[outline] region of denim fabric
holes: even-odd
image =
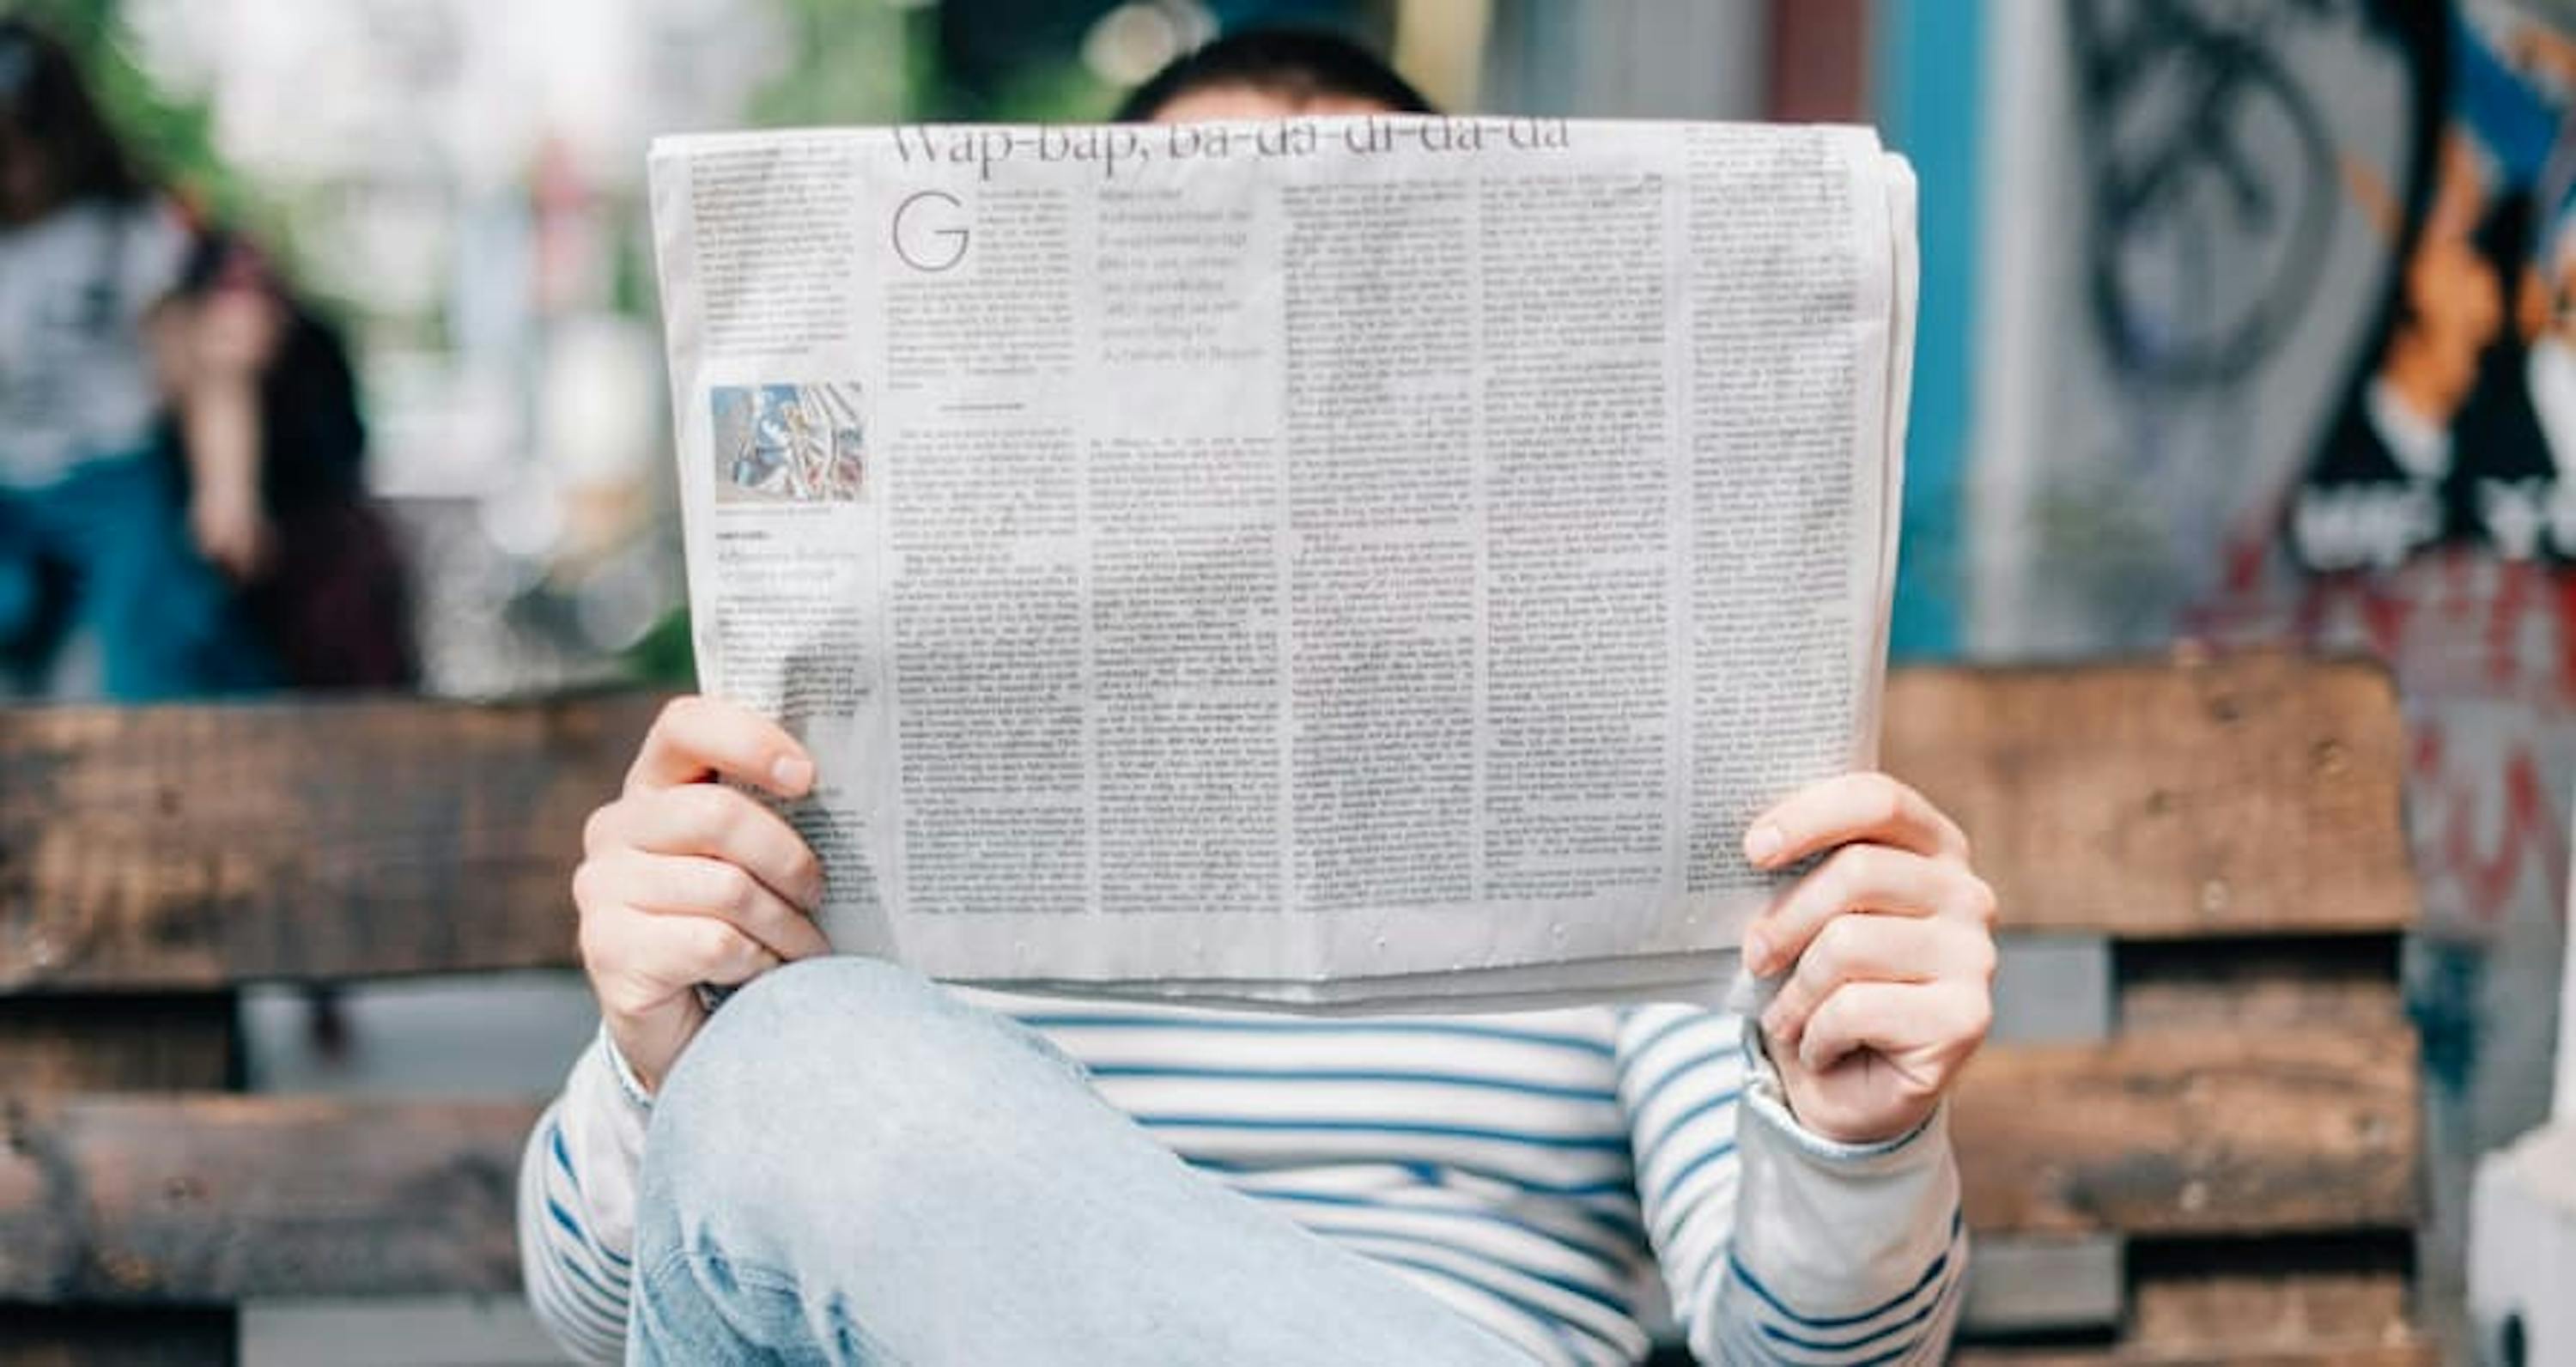
[[[1049,1364],[1405,1364],[1409,1367],[1513,1367],[1527,1356],[1382,1267],[1329,1243],[1190,1168],[1094,1093],[1080,1068],[1033,1032],[881,961],[841,957],[794,964],[757,980],[718,1011],[658,1094],[645,1143],[635,1251],[637,1286],[628,1343],[630,1363]]]
[[[187,528],[173,473],[156,454],[138,454],[88,461],[51,483],[33,488],[0,487],[0,664],[23,689],[41,687],[68,635],[82,631],[94,638],[101,663],[101,690],[113,701],[141,703],[270,687],[275,672],[224,578],[197,553]]]

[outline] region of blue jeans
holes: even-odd
[[[1092,1091],[1079,1067],[1034,1033],[882,961],[837,957],[787,965],[728,1000],[686,1052],[657,1099],[646,1141],[637,1228],[629,1363],[957,1364],[1028,1367],[1056,1364],[1404,1364],[1408,1367],[1502,1367],[1528,1358],[1395,1275],[1191,1169]]]
[[[113,701],[139,703],[252,690],[274,684],[274,668],[227,582],[196,550],[187,526],[174,473],[159,455],[148,452],[87,461],[51,483],[34,487],[0,486],[0,664],[23,687],[42,687],[66,638],[83,631],[96,641],[101,665],[100,690]]]

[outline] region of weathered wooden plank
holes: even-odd
[[[280,1293],[335,1294],[504,1290],[512,1278],[510,1179],[533,1109],[515,1104],[358,1103],[295,1098],[127,1096],[20,1100],[9,1104],[0,1170],[0,1298],[185,1301]],[[2269,1040],[2221,1033],[2128,1038],[2095,1045],[2000,1046],[1970,1071],[1954,1119],[1971,1220],[1981,1231],[2213,1233],[2405,1227],[2415,1215],[2416,1129],[2411,1045],[2401,1031],[2378,1036],[2291,1035]]]
[[[61,1094],[85,1089],[152,1090],[209,1090],[225,1088],[235,1080],[236,993],[210,992],[103,998],[0,997],[0,1086],[19,1095]],[[229,1306],[122,1307],[120,1314],[79,1307],[0,1303],[0,1367],[197,1367],[234,1361],[237,1336],[236,1314]]]
[[[2248,1031],[2379,1029],[2403,1025],[2397,935],[2382,934],[2209,942],[2133,941],[2118,945],[2115,955],[2119,1022],[2130,1031],[2230,1029]]]
[[[495,706],[389,700],[133,710],[0,709],[0,924],[0,990],[203,986],[257,978],[354,976],[563,964],[571,959],[564,887],[583,815],[613,791],[657,700],[625,695]],[[2415,907],[2397,816],[2401,739],[2392,693],[2375,667],[2261,655],[2207,663],[1994,671],[1900,670],[1886,701],[1886,761],[1951,808],[1974,834],[2011,926],[2161,936],[2398,929]]]
[[[2414,1038],[2400,1027],[2373,1031],[2258,1033],[2201,1031],[2130,1035],[2095,1044],[1995,1046],[1970,1067],[1954,1103],[1953,1136],[1961,1157],[1968,1219],[1978,1229],[2055,1235],[2102,1231],[2209,1234],[2407,1227],[2419,1216],[2416,1170],[2421,1146]]]
[[[2141,1241],[2131,1249],[2130,1342],[2170,1351],[2215,1351],[2294,1347],[2319,1343],[2403,1345],[2417,1336],[2408,1310],[2413,1267],[2411,1234],[2393,1230],[2378,1235],[2246,1240]]]
[[[627,695],[496,706],[393,700],[131,710],[82,708],[0,710],[0,890],[0,991],[189,987],[251,979],[374,975],[566,964],[572,956],[567,880],[586,813],[614,791],[657,700]]]
[[[90,998],[0,997],[0,1086],[21,1094],[79,1091],[222,1090],[233,1084],[237,1001],[232,991]]]
[[[1971,834],[2008,926],[2160,937],[2402,929],[2413,921],[2417,903],[2399,816],[2405,742],[2391,683],[2377,666],[2260,654],[2195,662],[2005,670],[1917,669],[1892,676],[1885,707],[1884,763],[1951,811]]]
[[[1957,1362],[1989,1364],[2182,1367],[2186,1364],[2359,1364],[2398,1367],[2440,1360],[2434,1346],[2410,1319],[2411,1235],[2391,1233],[2280,1239],[2136,1240],[2128,1248],[2129,1310],[2116,1344],[2082,1351],[1983,1347],[1960,1352]]]
[[[506,1291],[516,1286],[514,1171],[536,1108],[516,1103],[347,1102],[305,1098],[125,1095],[9,1101],[0,1125],[0,1300],[143,1303],[224,1301],[266,1295],[343,1295]]]

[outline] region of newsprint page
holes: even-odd
[[[1494,118],[1363,117],[1163,126],[925,126],[674,137],[654,146],[651,189],[670,356],[696,652],[705,688],[780,719],[816,752],[819,791],[788,814],[826,860],[834,945],[988,986],[1312,1009],[1448,1009],[1724,993],[1741,929],[1771,889],[1738,852],[1749,819],[1796,786],[1873,759],[1893,566],[1916,281],[1912,172],[1866,129]]]

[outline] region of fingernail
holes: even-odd
[[[1765,865],[1780,852],[1784,842],[1782,834],[1776,826],[1766,822],[1755,826],[1747,833],[1744,842],[1744,850],[1748,860],[1757,865]]]
[[[1768,938],[1758,929],[1747,931],[1743,944],[1743,953],[1747,968],[1757,976],[1764,976],[1770,972],[1771,948]]]
[[[780,791],[789,796],[802,794],[815,776],[812,761],[798,756],[781,756],[773,763],[773,778]]]

